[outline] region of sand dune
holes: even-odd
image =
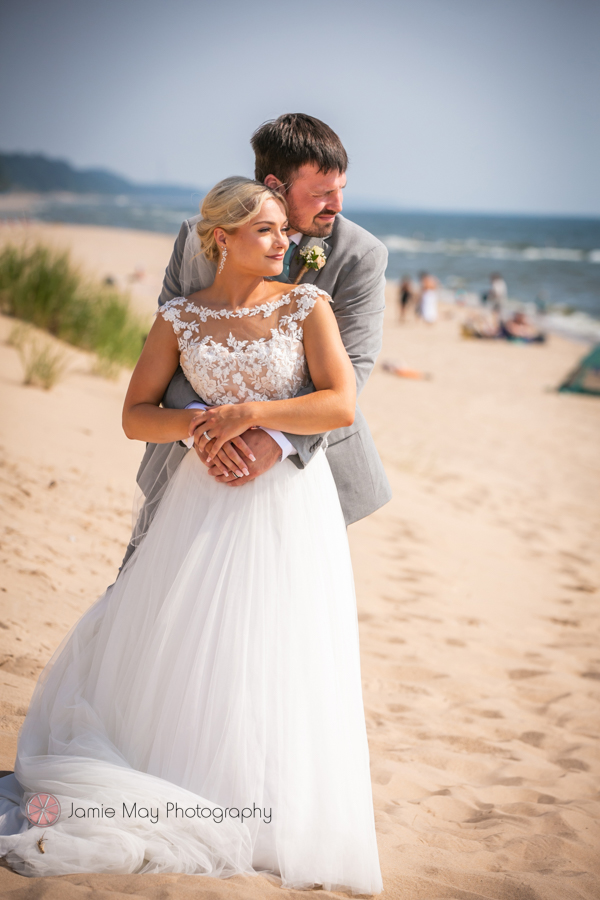
[[[586,348],[553,336],[545,347],[462,341],[453,309],[433,329],[419,323],[397,324],[391,290],[382,359],[394,359],[432,373],[431,381],[403,381],[377,367],[360,401],[371,426],[395,493],[391,504],[349,529],[357,583],[364,688],[379,846],[386,898],[409,900],[590,900],[600,897],[599,826],[600,649],[599,644],[600,400],[551,392]],[[10,323],[0,320],[0,370],[2,418],[0,469],[2,577],[0,581],[0,769],[12,770],[17,733],[39,672],[72,624],[113,579],[129,534],[134,481],[142,447],[125,439],[120,428],[120,410],[128,375],[115,384],[90,375],[88,356],[73,350],[70,375],[49,393],[22,386],[18,353],[4,342]],[[161,897],[281,897],[282,891],[260,878],[206,879],[190,876],[75,876],[29,880],[0,867],[0,894],[9,898]],[[64,226],[38,226],[39,235],[74,246],[75,255],[93,271],[123,278],[146,259],[146,276],[134,284],[139,308],[150,314],[173,240],[160,236],[120,232]]]

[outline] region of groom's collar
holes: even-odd
[[[298,251],[315,246],[319,246],[323,249],[326,259],[332,251],[339,217],[337,215],[333,226],[332,233],[325,238],[312,237],[303,235],[299,232],[292,235],[288,235],[290,241],[293,241],[298,244]],[[278,280],[290,282],[294,281],[300,270],[302,265],[302,260],[298,252],[292,258],[290,266],[290,274],[287,280],[284,275],[272,277],[272,280]],[[302,281],[305,282],[313,283],[321,270],[310,269],[303,277]]]

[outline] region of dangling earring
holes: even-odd
[[[227,252],[226,248],[223,248],[221,260],[220,265],[218,269],[218,275],[222,272],[225,262],[227,254]]]

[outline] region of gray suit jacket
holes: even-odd
[[[385,306],[384,294],[387,253],[385,246],[365,230],[338,214],[331,236],[326,239],[304,238],[299,249],[316,244],[324,248],[328,261],[320,271],[309,270],[301,281],[315,283],[333,298],[333,307],[344,344],[354,367],[358,394],[364,387],[381,347],[383,318]],[[346,523],[350,524],[370,514],[391,499],[391,489],[364,417],[357,405],[354,422],[351,426],[312,436],[286,434],[299,453],[287,458],[296,466],[304,468],[327,437],[327,456],[337,487]],[[197,216],[183,222],[166,270],[159,305],[181,295],[180,275],[185,242],[201,216]],[[201,401],[179,368],[163,397],[163,405],[170,408],[183,408],[195,400]],[[144,491],[144,473],[151,458],[154,464],[173,449],[173,445],[148,444],[138,474],[138,482]],[[215,265],[202,257],[191,292],[209,286],[214,279]],[[301,268],[301,259],[297,253],[290,267],[290,281],[294,280]],[[315,391],[311,383],[298,394]],[[181,458],[188,452],[181,443]]]

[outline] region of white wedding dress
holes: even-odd
[[[170,481],[152,524],[116,581],[71,630],[42,673],[19,737],[15,773],[0,780],[0,853],[19,874],[38,876],[80,873],[189,873],[217,877],[261,873],[287,888],[314,887],[371,895],[382,890],[374,821],[367,739],[361,688],[357,616],[351,562],[342,511],[325,453],[321,448],[303,470],[286,460],[244,487],[230,488],[216,482],[191,449]],[[217,312],[177,297],[159,310],[177,332],[184,372],[198,393],[212,404],[291,397],[308,379],[301,325],[316,303],[331,299],[313,285],[298,285],[278,301],[247,309]],[[44,829],[29,824],[23,813],[27,799],[38,790],[52,793],[63,810],[57,823]],[[44,853],[36,842],[45,834]]]

